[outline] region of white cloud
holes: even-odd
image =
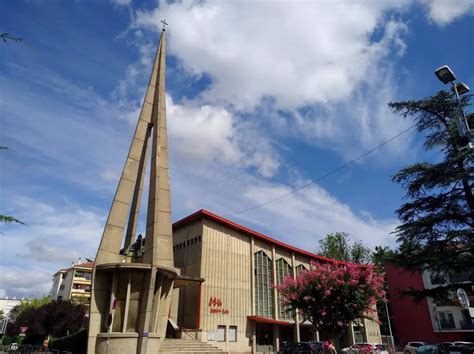
[[[163,2],[154,10],[137,12],[132,27],[160,29],[160,20],[165,17],[170,24],[168,51],[177,57],[190,75],[209,74],[213,82],[194,99],[194,105],[222,106],[231,111],[250,114],[257,126],[269,124],[272,132],[284,137],[305,138],[307,143],[335,150],[346,158],[350,158],[388,139],[407,127],[407,122],[391,114],[386,103],[395,99],[398,94],[392,69],[395,60],[405,53],[406,45],[403,38],[408,31],[406,24],[389,16],[391,10],[400,11],[408,7],[410,1],[392,2],[330,2],[261,2],[253,3],[208,1],[202,2],[182,1],[170,3]],[[260,166],[259,171],[263,176],[272,176],[279,167],[276,158],[271,158],[266,147],[261,146],[247,161]],[[394,159],[407,153],[411,134],[389,145],[385,150]],[[233,134],[234,141],[242,138],[242,134]],[[240,124],[240,119],[236,119],[234,125]]]
[[[389,234],[396,226],[395,220],[391,219],[383,220],[375,219],[367,212],[356,213],[349,206],[340,201],[318,185],[314,184],[310,186],[273,203],[251,212],[251,216],[242,216],[246,219],[255,223],[261,222],[261,226],[265,227],[268,220],[272,220],[272,229],[278,230],[281,237],[291,244],[295,244],[304,249],[315,251],[317,242],[327,234],[333,232],[342,231],[350,233],[353,239],[361,240],[370,247],[383,244],[395,244],[395,238]],[[291,185],[282,185],[268,184],[268,185],[249,187],[245,194],[246,198],[251,201],[250,205],[257,205],[285,194],[291,191]]]
[[[234,142],[236,130],[234,118],[231,113],[224,108],[207,105],[199,106],[195,107],[175,104],[169,95],[167,98],[167,108],[169,131],[174,149],[190,160],[207,161],[219,158],[223,162],[235,163],[243,158],[243,154]]]
[[[337,105],[330,105],[312,109],[304,113],[298,112],[292,113],[289,118],[279,115],[273,115],[274,125],[279,131],[302,137],[310,144],[337,151],[346,159],[352,159],[398,134],[406,129],[411,125],[410,121],[402,119],[391,111],[387,104],[395,95],[396,87],[393,83],[397,81],[388,62],[384,67],[375,67],[363,88],[350,95],[346,101]],[[411,159],[415,151],[410,150],[411,142],[413,131],[405,134],[392,141],[377,153],[387,165],[392,159],[397,158]]]
[[[22,267],[0,266],[0,295],[4,293],[4,296],[29,297],[31,296],[36,297],[47,295],[51,289],[52,284],[51,282],[52,274],[38,269],[32,269],[27,271]]]
[[[239,108],[252,108],[267,96],[276,98],[279,107],[292,108],[315,103],[337,102],[346,99],[370,73],[392,44],[386,37],[374,42],[371,37],[375,30],[384,28],[383,20],[387,11],[402,6],[407,2],[368,2],[362,1],[340,2],[327,1],[311,2],[282,2],[182,1],[170,3],[164,2],[157,9],[150,11],[139,11],[136,16],[134,26],[160,29],[160,19],[166,18],[170,25],[170,51],[183,62],[184,68],[194,75],[210,74],[214,83],[202,96],[209,101],[230,103]]]
[[[4,246],[0,248],[0,256],[3,270],[1,271],[0,288],[6,289],[9,296],[20,296],[41,295],[50,290],[51,284],[51,276],[61,268],[66,267],[81,256],[85,257],[94,258],[101,236],[105,220],[105,215],[100,215],[93,211],[84,209],[65,201],[61,202],[56,205],[17,195],[8,194],[9,210],[14,215],[24,215],[23,219],[28,226],[14,225],[2,225],[0,229],[3,233],[1,242]]]
[[[170,141],[170,145],[179,160],[187,164],[195,164],[209,163],[215,160],[224,165],[234,164],[234,166],[255,168],[258,173],[266,177],[272,177],[277,171],[280,165],[277,155],[268,138],[258,136],[255,125],[238,118],[228,110],[223,107],[208,105],[198,105],[187,103],[178,104],[174,103],[171,97],[167,95],[167,111]]]
[[[464,15],[474,13],[474,0],[458,0],[454,1],[450,0],[423,0],[424,5],[427,9],[428,17],[438,25],[443,26],[447,25],[451,23],[458,18]]]

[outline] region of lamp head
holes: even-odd
[[[448,83],[456,80],[456,77],[452,70],[446,65],[444,65],[436,70],[435,73],[435,74],[439,80],[446,84]]]
[[[470,89],[465,83],[461,82],[456,84],[456,89],[459,95],[464,95],[462,94],[466,93],[470,91]],[[454,91],[454,88],[451,89]]]

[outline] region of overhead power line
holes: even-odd
[[[308,182],[297,187],[286,193],[262,203],[253,206],[248,208],[223,215],[225,217],[227,217],[240,214],[260,208],[267,205],[284,198],[301,190],[326,178],[339,171],[344,169],[360,160],[388,144],[417,126],[415,124],[400,132],[389,139],[385,141],[373,148],[362,154],[356,158],[347,162],[332,170]]]

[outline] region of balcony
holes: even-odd
[[[449,279],[450,283],[459,283],[474,282],[474,269],[470,269],[470,270],[461,273],[451,274],[449,275]]]

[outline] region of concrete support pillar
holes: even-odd
[[[276,252],[274,244],[272,247],[272,284],[274,285],[277,283],[277,279],[276,258]],[[279,308],[278,293],[277,289],[273,286],[272,292],[273,290],[273,297],[274,315],[274,319],[279,319]]]
[[[143,293],[142,300],[139,317],[139,324],[137,352],[139,354],[147,354],[147,348],[148,336],[149,332],[153,300],[156,276],[156,268],[152,268],[145,276]]]
[[[129,310],[130,298],[131,285],[132,275],[132,271],[129,271],[128,274],[127,286],[126,293],[125,308],[124,313],[124,317],[122,329],[122,332],[127,332],[127,326]]]
[[[251,284],[251,307],[252,315],[256,315],[255,288],[255,273],[254,269],[255,265],[255,252],[254,237],[251,238],[250,251],[250,257],[251,261],[250,264]]]
[[[277,352],[279,351],[280,347],[280,340],[279,329],[280,329],[278,325],[273,325],[273,343],[274,351]]]
[[[349,345],[351,345],[355,344],[355,335],[354,331],[353,324],[350,324],[348,328],[348,339]]]

